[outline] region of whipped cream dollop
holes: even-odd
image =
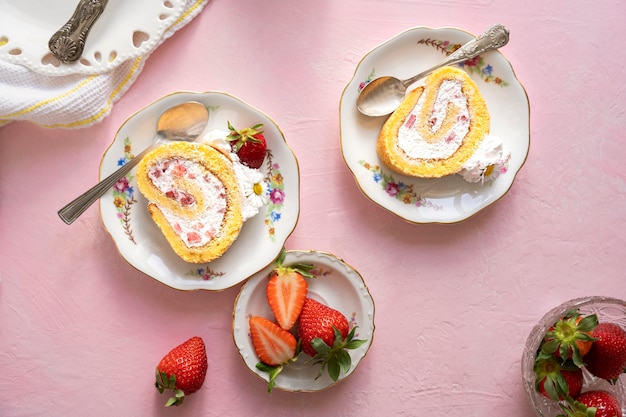
[[[263,174],[260,170],[249,167],[241,163],[239,158],[236,153],[232,152],[230,144],[226,140],[229,133],[221,130],[212,130],[204,134],[200,140],[201,143],[207,144],[219,150],[231,160],[242,198],[242,216],[245,221],[255,216],[268,201],[269,190]]]
[[[425,90],[421,95],[398,132],[398,146],[405,152],[408,157],[416,159],[446,159],[450,157],[458,150],[469,130],[470,122],[470,117],[467,100],[462,91],[462,83],[456,80],[444,80],[438,88],[432,109],[424,111],[424,107],[428,97],[433,92]],[[425,124],[423,117],[429,117]]]
[[[458,173],[466,181],[470,183],[489,181],[494,179],[506,169],[506,165],[511,157],[510,153],[504,148],[502,140],[498,136],[492,135],[487,135],[481,142],[475,153],[471,156]]]

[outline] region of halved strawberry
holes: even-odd
[[[269,373],[269,377],[268,392],[271,392],[274,386],[276,377],[282,370],[284,364],[296,359],[296,351],[297,343],[295,337],[289,332],[281,328],[275,323],[263,317],[257,316],[251,316],[249,320],[251,338],[255,351],[261,362],[256,365],[258,369]]]
[[[301,263],[297,263],[286,266],[282,265],[285,259],[286,253],[283,248],[276,262],[276,268],[271,272],[266,287],[266,294],[269,305],[280,327],[286,330],[291,329],[295,324],[299,316],[306,297],[308,292],[308,285],[305,277],[310,278],[315,278],[310,272],[315,266],[311,264]]]
[[[555,323],[546,333],[542,347],[542,351],[548,354],[553,354],[560,358],[564,361],[568,359],[572,359],[575,365],[579,367],[584,366],[583,358],[589,350],[594,339],[591,335],[592,330],[598,325],[598,320],[595,314],[582,317],[577,310],[571,310]]]
[[[235,129],[228,121],[228,127],[230,132],[226,139],[231,145],[231,149],[236,153],[243,164],[255,169],[261,167],[265,157],[267,149],[266,140],[261,129],[264,124],[259,124],[239,130]]]

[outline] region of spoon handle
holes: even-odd
[[[80,0],[72,16],[50,39],[48,44],[49,48],[53,55],[63,63],[67,63],[77,61],[82,54],[87,36],[96,20],[99,18],[107,4],[108,0]]]
[[[155,142],[100,182],[96,185],[85,192],[58,211],[60,218],[67,224],[71,224],[88,208],[103,195],[121,178],[139,163],[144,156],[160,144]]]
[[[478,37],[466,43],[441,62],[433,67],[426,70],[415,76],[403,81],[403,85],[407,87],[431,72],[441,67],[458,63],[475,57],[483,53],[501,48],[507,44],[509,40],[509,29],[500,24],[495,24]]]

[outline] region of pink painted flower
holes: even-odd
[[[464,65],[470,67],[474,67],[478,65],[480,60],[480,55],[479,55],[475,57],[467,60],[464,63]]]
[[[270,193],[270,199],[273,204],[280,204],[284,202],[285,198],[285,194],[282,190],[278,189],[273,189]]]
[[[115,189],[120,192],[125,192],[129,187],[129,182],[127,178],[126,177],[122,177],[115,183],[114,188]]]
[[[385,188],[385,191],[391,196],[395,196],[400,192],[398,184],[394,182],[388,182]]]

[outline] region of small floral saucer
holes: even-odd
[[[100,169],[100,177],[104,178],[153,142],[158,117],[167,108],[186,101],[197,101],[208,107],[209,121],[206,131],[220,130],[227,131],[227,121],[236,126],[252,126],[262,122],[268,150],[264,164],[260,169],[264,176],[263,188],[267,202],[257,215],[246,221],[237,239],[227,252],[218,259],[206,264],[196,264],[186,263],[177,256],[147,212],[147,201],[137,189],[134,169],[99,200],[103,224],[115,242],[122,257],[134,267],[157,280],[171,287],[182,290],[194,290],[201,289],[213,291],[223,290],[234,286],[272,263],[280,253],[286,240],[295,228],[299,214],[299,168],[295,155],[287,144],[281,130],[271,118],[235,97],[221,92],[194,93],[190,92],[180,92],[166,96],[133,115],[121,126],[112,144],[104,154]]]
[[[355,339],[367,340],[358,349],[348,351],[352,360],[351,366],[348,372],[339,376],[338,382],[352,375],[371,345],[374,333],[374,302],[360,274],[342,260],[331,254],[315,251],[287,251],[284,264],[303,263],[311,263],[316,267],[312,272],[316,278],[308,279],[308,296],[341,312],[348,318],[351,328],[356,326]],[[233,321],[234,342],[246,366],[263,380],[269,381],[268,373],[255,368],[258,361],[250,336],[249,319],[251,315],[260,316],[273,320],[274,318],[267,302],[265,286],[269,274],[275,265],[271,265],[254,275],[243,285],[235,302]],[[305,392],[322,390],[336,384],[326,373],[315,379],[319,371],[318,366],[307,363],[312,358],[302,353],[295,362],[291,363],[276,377],[275,388],[293,392],[300,391]]]
[[[516,77],[511,65],[500,51],[492,51],[459,64],[477,84],[487,103],[491,116],[491,133],[501,138],[511,155],[508,165],[499,170],[489,173],[489,178],[482,183],[467,184],[458,174],[438,179],[419,179],[396,174],[383,165],[376,152],[376,140],[386,117],[368,117],[359,113],[356,107],[357,96],[368,82],[381,76],[390,75],[405,79],[428,67],[437,64],[474,36],[462,30],[451,28],[435,28],[418,27],[403,32],[369,52],[360,62],[353,77],[344,89],[340,103],[341,147],[343,158],[363,193],[375,203],[404,219],[413,223],[455,223],[470,217],[499,199],[508,192],[517,173],[526,160],[530,143],[529,120],[529,102],[526,92]]]

